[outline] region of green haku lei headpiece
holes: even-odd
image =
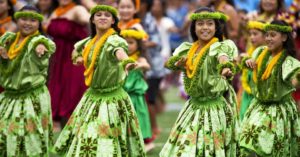
[[[14,16],[15,19],[18,19],[22,17],[31,18],[38,20],[38,21],[42,22],[44,17],[42,17],[44,16],[36,12],[30,11],[19,11],[15,13]]]
[[[193,13],[190,17],[191,20],[196,20],[209,19],[213,19],[227,21],[228,17],[227,19],[227,16],[222,13],[218,12],[201,12],[199,13]]]
[[[118,12],[117,9],[111,6],[105,5],[98,5],[94,7],[90,10],[91,15],[92,14],[94,14],[99,11],[107,11],[111,13],[113,15],[117,17],[118,16]]]
[[[291,31],[293,30],[291,26],[285,26],[274,24],[268,24],[264,27],[264,31],[268,31],[273,30],[280,32],[287,33],[293,32]]]

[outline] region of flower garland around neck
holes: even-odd
[[[66,13],[74,7],[77,5],[73,2],[72,2],[70,3],[65,6],[61,6],[56,9],[55,10],[54,12],[57,17],[58,15],[58,17]]]
[[[115,34],[115,30],[112,28],[110,28],[100,39],[99,38],[99,36],[97,35],[90,41],[84,49],[83,52],[83,56],[85,69],[84,73],[85,79],[85,84],[88,86],[90,86],[94,72],[94,69],[97,58],[99,55],[102,48],[109,36]],[[88,66],[88,58],[90,53],[94,53],[92,54],[92,58],[90,63]],[[91,50],[94,45],[95,45],[95,47],[92,52]],[[99,39],[99,41],[97,41],[98,39]],[[96,40],[97,42],[96,44]]]
[[[242,70],[242,79],[241,77],[242,86],[245,92],[248,92],[246,93],[250,94],[252,93],[251,90],[251,86],[250,88],[248,77],[248,73],[250,72],[249,69],[246,68]],[[256,48],[257,47],[251,46],[247,52],[247,54],[249,57],[253,55],[252,54]]]
[[[137,18],[138,19],[133,19],[126,23],[120,21],[118,24],[118,27],[121,29],[127,29],[132,28],[132,26],[136,24],[141,22],[141,20]]]
[[[138,51],[135,52],[129,55],[129,58],[135,61],[137,61],[140,55],[140,52]]]
[[[8,17],[4,17],[6,18],[0,20],[0,25],[3,25],[4,24],[12,21],[12,19],[9,15]]]
[[[188,78],[193,78],[197,70],[198,66],[198,64],[202,65],[208,52],[207,50],[209,49],[211,45],[218,41],[218,38],[213,37],[203,48],[202,48],[195,59],[194,60],[194,56],[200,45],[200,42],[198,41],[194,42],[188,53],[186,65],[186,71]]]
[[[275,66],[276,65],[278,64],[280,59],[284,57],[285,59],[285,52],[281,51],[274,56],[268,64],[267,63],[271,54],[267,47],[265,48],[258,57],[257,62],[256,60],[257,65],[257,69],[254,69],[253,78],[254,82],[257,83],[259,79],[260,80],[263,80],[261,81],[267,80],[270,76]]]
[[[6,31],[5,27],[2,25],[4,24],[12,21],[12,18],[9,16],[1,20],[0,21],[0,35],[4,34]]]
[[[9,59],[11,60],[13,59],[21,53],[25,45],[27,45],[27,42],[29,42],[29,39],[34,36],[39,35],[39,31],[36,31],[36,32],[30,35],[29,35],[23,39],[23,40],[19,45],[16,49],[16,47],[19,42],[20,38],[20,33],[19,31],[16,35],[16,37],[14,41],[10,47],[7,54],[8,54]]]

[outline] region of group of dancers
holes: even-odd
[[[97,5],[91,9],[89,23],[91,27],[91,35],[75,44],[72,59],[73,64],[84,66],[84,84],[88,87],[52,148],[52,126],[51,103],[49,92],[46,84],[50,56],[55,52],[56,47],[53,41],[43,35],[43,29],[41,25],[43,17],[35,7],[25,6],[14,14],[18,31],[17,33],[7,32],[0,37],[0,85],[5,89],[0,95],[0,156],[49,156],[50,151],[64,156],[139,157],[146,156],[143,138],[151,136],[151,127],[148,122],[149,116],[144,96],[148,86],[144,79],[143,72],[151,68],[147,60],[147,56],[142,48],[142,42],[149,37],[141,28],[135,27],[120,30],[118,12],[114,7],[106,5]],[[224,38],[224,25],[228,17],[222,13],[203,6],[190,15],[190,32],[193,42],[184,42],[175,51],[165,64],[167,68],[183,72],[185,92],[190,96],[178,117],[167,141],[160,153],[160,157],[246,157],[250,156],[269,157],[281,156],[286,157],[298,157],[300,153],[300,124],[299,113],[291,94],[300,83],[300,62],[294,58],[295,54],[292,35],[292,28],[283,21],[274,20],[270,23],[265,23],[258,21],[251,21],[248,26],[253,47],[243,58],[239,64],[233,60],[238,56],[238,50],[233,41]],[[244,94],[249,100],[241,117],[239,113],[235,93],[231,83],[232,77],[241,70],[244,75],[243,86],[247,87]]]

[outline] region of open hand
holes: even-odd
[[[221,75],[225,77],[225,78],[233,76],[233,73],[230,68],[224,68],[223,70],[222,68],[222,72]]]
[[[245,62],[247,66],[248,67],[252,69],[256,68],[256,62],[252,59],[247,59],[249,60],[245,60],[247,61]]]
[[[8,59],[7,50],[5,48],[0,46],[0,56],[4,59]]]
[[[180,67],[181,67],[185,66],[187,59],[188,58],[183,57],[179,59],[175,64],[175,66]]]
[[[77,57],[74,64],[77,65],[82,65],[84,61],[83,58],[84,57]]]
[[[45,53],[46,52],[49,50],[42,44],[39,44],[36,48],[35,50],[38,57],[42,57]]]
[[[125,72],[127,76],[129,72],[129,71],[136,68],[138,66],[137,63],[128,63],[125,67]]]

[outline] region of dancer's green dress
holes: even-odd
[[[51,139],[52,135],[52,122],[50,96],[46,84],[46,80],[47,76],[49,59],[51,55],[55,50],[55,44],[44,36],[42,35],[33,35],[27,42],[21,50],[20,54],[12,59],[4,59],[0,57],[0,86],[5,87],[5,92],[0,94],[0,156],[48,156],[49,149],[52,143]],[[0,45],[4,47],[8,50],[16,38],[16,34],[8,32],[3,35],[0,39]],[[38,44],[44,44],[48,50],[42,57],[38,57],[35,51],[35,49]]]
[[[144,139],[149,138],[152,136],[150,121],[148,108],[145,99],[145,93],[148,88],[148,85],[144,79],[144,76],[142,70],[138,69],[130,71],[126,79],[124,86],[125,91],[128,93],[134,106],[139,122],[142,134]]]
[[[223,96],[225,92],[232,88],[226,79],[223,78],[218,72],[217,67],[219,64],[218,58],[223,55],[227,56],[231,62],[236,55],[237,57],[237,49],[234,43],[229,40],[221,42],[217,42],[209,47],[208,54],[204,57],[204,61],[202,65],[195,65],[199,67],[195,74],[195,76],[190,79],[187,77],[185,69],[181,69],[185,72],[184,81],[185,89],[190,98],[186,103],[177,120],[171,132],[170,137],[160,153],[161,157],[231,157],[235,157],[236,155],[237,136],[235,133],[237,129],[236,126],[236,114],[235,106],[231,106]],[[173,64],[183,57],[187,57],[187,53],[193,44],[189,43],[182,43],[175,51],[173,56],[168,61],[167,66],[174,70],[180,70]]]
[[[108,37],[103,46],[95,64],[95,68],[91,84],[71,116],[68,122],[62,131],[55,145],[54,150],[67,156],[74,156],[78,157],[85,156],[118,157],[122,157],[126,156],[131,157],[141,157],[145,156],[143,141],[138,122],[132,103],[128,95],[122,87],[125,79],[125,73],[121,64],[116,57],[115,52],[121,48],[127,52],[128,47],[126,41],[122,38],[115,34]],[[88,38],[77,43],[75,47],[79,54],[82,53],[82,48],[92,40]],[[89,64],[92,57],[93,49],[92,47],[88,60]]]
[[[245,156],[253,151],[259,156],[264,157],[298,157],[300,153],[300,125],[299,112],[297,112],[297,108],[291,94],[295,89],[291,83],[291,80],[295,74],[299,72],[300,68],[300,62],[290,56],[288,56],[277,62],[269,78],[263,81],[258,79],[259,83],[255,84],[252,89],[254,96],[254,98],[248,110],[245,115],[241,130],[240,143],[242,156]],[[260,47],[254,53],[253,57],[255,60],[265,47]],[[262,63],[267,65],[273,56],[270,55],[266,63]],[[277,65],[279,67],[277,73],[275,70]]]

